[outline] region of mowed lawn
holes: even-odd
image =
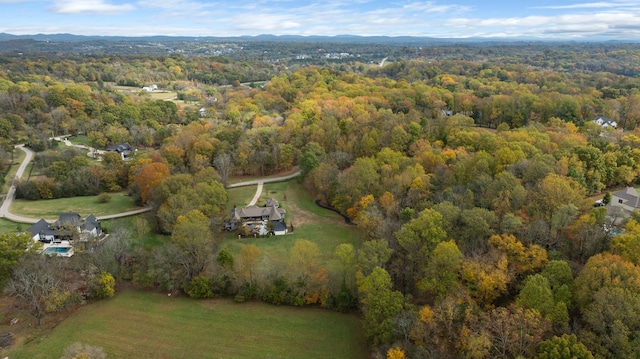
[[[112,298],[82,307],[61,323],[48,335],[41,340],[35,340],[9,353],[9,358],[59,358],[66,346],[79,341],[86,344],[101,347],[109,358],[291,358],[367,358],[358,317],[320,309],[277,306],[254,302],[238,304],[226,299],[219,299],[198,301],[186,298],[167,297],[167,295],[134,290],[124,290]]]
[[[306,239],[318,245],[321,253],[321,261],[330,267],[335,249],[341,243],[350,243],[357,247],[358,239],[355,226],[347,225],[342,217],[331,211],[317,206],[312,195],[294,179],[284,182],[265,184],[257,206],[263,206],[270,197],[278,200],[281,207],[287,211],[285,219],[288,227],[293,223],[295,231],[283,236],[275,236],[264,238],[238,238],[237,232],[223,232],[223,239],[220,245],[230,249],[236,256],[246,244],[255,244],[261,251],[265,264],[284,261],[288,258],[290,249],[298,239]],[[228,189],[230,202],[237,204],[248,203],[255,193],[256,186]],[[232,204],[227,208],[234,208]]]
[[[20,224],[16,223],[4,218],[0,218],[0,233],[15,233],[19,232],[18,227],[23,231],[27,229],[30,225],[28,224]]]
[[[87,196],[46,200],[31,201],[25,200],[15,200],[12,205],[11,212],[17,215],[34,218],[57,219],[61,213],[72,211],[77,212],[83,217],[93,214],[96,216],[100,216],[124,212],[136,209],[133,199],[124,192],[110,193],[111,199],[109,203],[100,203],[96,196]]]

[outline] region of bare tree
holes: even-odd
[[[117,226],[108,237],[94,247],[92,251],[88,252],[91,263],[96,267],[97,273],[104,272],[111,273],[115,278],[120,278],[123,261],[126,256],[127,252],[131,246],[131,235],[128,228]]]
[[[61,279],[58,274],[62,272],[62,259],[34,254],[28,257],[14,270],[12,278],[7,287],[9,294],[19,299],[19,303],[25,307],[27,311],[37,319],[37,324],[40,325],[47,313],[57,311],[64,308],[68,302],[70,296],[68,292],[64,292]]]
[[[232,157],[227,153],[221,153],[216,156],[213,162],[214,165],[218,171],[221,177],[221,183],[226,184],[230,173],[233,167]]]

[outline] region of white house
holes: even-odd
[[[43,219],[42,219],[27,229],[27,231],[32,235],[32,239],[35,241],[46,242],[44,243],[52,242],[60,233],[56,230],[52,229],[50,224]]]
[[[616,206],[621,207],[629,211],[640,209],[640,195],[636,189],[632,187],[627,187],[627,188],[616,192],[612,194],[612,198],[610,204],[612,206]]]
[[[143,91],[152,92],[158,90],[158,86],[155,84],[152,85],[143,87],[142,89]]]
[[[611,128],[615,128],[618,126],[617,125],[616,121],[611,120],[606,117],[602,116],[597,116],[595,120],[594,121],[595,123],[604,128],[611,127]]]
[[[68,240],[73,238],[73,232],[77,233],[78,239],[85,241],[90,238],[98,237],[102,235],[101,223],[94,215],[90,215],[86,219],[82,219],[79,214],[72,212],[68,212],[60,215],[58,220],[51,224],[42,219],[27,229],[34,241],[39,241],[45,243],[60,243],[64,240]]]

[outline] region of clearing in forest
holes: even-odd
[[[164,294],[127,289],[110,299],[100,301],[80,308],[41,339],[34,340],[7,354],[12,359],[28,358],[32,359],[60,357],[65,347],[77,342],[103,348],[108,357],[119,358],[297,358],[367,358],[366,350],[361,333],[360,323],[356,316],[319,309],[277,306],[253,302],[238,304],[228,300],[218,299],[198,301],[186,298],[168,297]]]

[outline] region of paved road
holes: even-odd
[[[66,146],[80,148],[88,150],[87,156],[100,160],[101,160],[101,156],[105,153],[105,151],[96,149],[95,148],[84,145],[80,145],[74,144],[66,138],[70,135],[65,135],[67,136],[62,136],[50,138],[59,142],[63,142]]]
[[[249,203],[249,206],[252,206],[257,203],[262,193],[262,189],[265,183],[281,182],[290,180],[299,176],[301,172],[297,171],[289,175],[277,177],[265,178],[255,180],[240,182],[228,185],[227,188],[231,188],[251,186],[258,185],[258,188],[256,188],[256,194],[253,195],[253,197]]]
[[[250,204],[255,204],[262,192],[264,183],[269,183],[285,181],[299,176],[302,172],[298,171],[292,174],[284,176],[267,178],[241,182],[233,184],[227,186],[227,188],[232,188],[256,185],[258,186],[256,193]],[[16,222],[27,223],[36,223],[41,218],[33,218],[16,215],[8,212],[15,197],[15,184],[12,184],[0,209],[0,216]],[[26,153],[25,158],[19,167],[16,173],[16,178],[21,178],[27,166],[33,160],[34,152],[22,145],[14,146]],[[151,207],[146,207],[140,209],[103,216],[98,216],[97,219],[111,219],[125,217],[151,211]],[[56,140],[63,141],[69,146],[71,142],[59,138],[55,138]],[[72,145],[77,147],[88,148],[88,147],[80,145]],[[49,222],[55,221],[55,219],[45,219]]]
[[[260,196],[262,192],[264,183],[263,181],[259,181],[257,185],[256,193],[248,205],[250,206],[255,205]]]
[[[300,175],[302,171],[298,171],[292,174],[284,176],[259,179],[241,182],[227,185],[227,188],[233,188],[247,186],[258,185],[261,183],[269,183],[286,181],[294,178]]]
[[[37,223],[41,218],[33,218],[16,215],[9,212],[12,203],[15,198],[15,193],[16,187],[14,182],[11,186],[4,201],[0,207],[0,217],[3,217],[15,222],[26,223]],[[32,160],[34,156],[34,152],[22,145],[14,146],[27,154],[17,170],[15,178],[18,179],[22,177],[27,166]],[[150,211],[151,207],[146,207],[141,209],[103,216],[98,216],[97,219],[109,219],[125,217]],[[53,222],[57,219],[45,219],[49,222]]]
[[[34,152],[29,149],[24,147],[24,145],[16,145],[15,147],[25,152],[26,155],[24,160],[20,165],[16,173],[15,177],[4,201],[0,207],[0,216],[16,222],[35,223],[39,220],[32,221],[33,219],[12,214],[8,211],[15,197],[15,193],[16,189],[15,179],[21,179],[27,166],[32,160],[34,156]]]
[[[227,188],[233,188],[247,186],[257,185],[256,193],[248,205],[250,206],[255,204],[259,198],[262,192],[264,183],[280,182],[295,178],[301,174],[301,171],[298,171],[292,174],[284,176],[276,177],[246,181],[228,185]]]

